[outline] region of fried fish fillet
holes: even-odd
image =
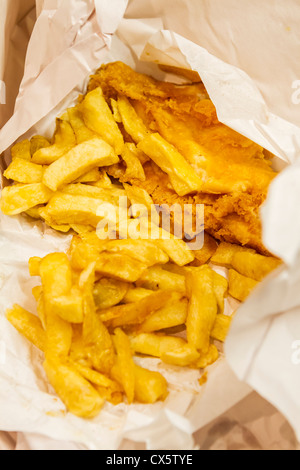
[[[263,148],[219,122],[215,108],[202,83],[180,86],[156,80],[150,77],[136,72],[122,62],[117,62],[102,66],[91,79],[89,86],[89,92],[100,85],[107,100],[116,99],[121,95],[127,98],[149,131],[158,133],[168,142],[174,146],[202,179],[203,184],[200,191],[186,196],[178,196],[172,186],[169,176],[165,173],[153,162],[147,162],[144,166],[146,181],[126,179],[124,163],[107,170],[122,182],[128,182],[146,190],[152,197],[155,204],[205,204],[205,229],[217,239],[240,244],[254,248],[262,253],[266,252],[261,240],[261,226],[259,214],[259,208],[266,198],[269,185],[276,175],[271,167],[272,161],[267,157]],[[130,136],[126,138],[131,141]]]

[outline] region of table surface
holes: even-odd
[[[254,392],[246,398],[215,420],[197,432],[194,437],[196,446],[201,450],[300,450],[300,446],[291,427],[284,417],[271,405]],[[82,450],[82,447],[72,443],[58,442],[41,436],[30,434],[0,432],[0,450]],[[145,450],[144,445],[125,440],[119,450]]]

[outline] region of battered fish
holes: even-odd
[[[167,174],[153,162],[144,163],[145,181],[126,178],[124,163],[107,170],[110,174],[124,182],[128,182],[146,190],[152,197],[155,204],[201,204],[205,204],[205,230],[218,239],[251,247],[262,253],[267,253],[261,241],[261,226],[259,214],[259,208],[266,198],[269,186],[276,174],[271,167],[271,160],[267,157],[263,148],[224,125],[218,121],[216,110],[202,83],[181,86],[158,81],[153,78],[136,72],[122,62],[116,62],[101,67],[91,79],[89,86],[89,91],[101,86],[107,100],[114,99],[121,95],[128,98],[136,113],[150,132],[156,132],[176,148],[202,180],[201,190],[181,197],[176,193]]]

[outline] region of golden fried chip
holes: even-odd
[[[75,362],[72,362],[72,366],[87,380],[93,384],[102,387],[110,389],[113,392],[121,391],[122,390],[118,383],[117,383],[109,378],[105,375],[98,372],[88,367],[82,365]]]
[[[175,274],[167,271],[160,267],[152,267],[143,273],[137,282],[137,286],[153,290],[173,290],[184,293],[186,292],[186,288],[185,279],[184,275]]]
[[[258,284],[258,282],[250,278],[244,276],[231,268],[229,271],[229,295],[238,300],[242,302],[246,301],[248,297]]]
[[[131,346],[135,352],[140,354],[152,356],[160,358],[162,355],[170,351],[175,351],[185,346],[186,342],[182,338],[158,334],[143,333],[136,335],[130,337]]]
[[[226,315],[220,314],[218,314],[212,331],[211,333],[211,337],[216,340],[223,342],[225,342],[225,340],[228,334],[231,325],[232,319],[232,317]]]
[[[138,144],[138,148],[151,158],[163,171],[169,175],[172,185],[179,196],[183,196],[197,191],[201,191],[203,185],[202,178],[197,175],[195,171],[173,145],[170,144],[158,134],[156,133],[147,137]]]
[[[136,282],[142,275],[145,271],[147,267],[145,264],[124,254],[103,252],[98,258],[96,264],[96,272],[100,274],[104,277],[110,277],[117,280],[129,282]]]
[[[144,190],[135,186],[130,185],[125,183],[124,187],[127,196],[130,201],[132,206],[132,215],[134,218],[137,214],[140,217],[144,215],[148,217],[149,214],[151,214],[151,208],[155,205],[150,195]],[[137,211],[135,211],[133,209],[137,206]],[[141,214],[141,209],[143,206],[143,211]],[[135,213],[138,211],[138,214]]]
[[[126,143],[124,146],[121,156],[126,165],[126,169],[124,177],[121,179],[125,181],[128,180],[136,179],[144,182],[146,180],[145,173],[142,165],[139,159],[136,154],[135,149],[136,148],[134,144]]]
[[[147,318],[140,326],[138,330],[140,332],[149,333],[178,326],[185,324],[187,318],[188,308],[188,300],[182,298],[182,294],[178,294],[173,296],[173,298],[167,301],[164,307],[163,307]]]
[[[253,279],[257,281],[261,281],[269,274],[280,266],[282,262],[276,258],[263,256],[258,254],[241,252],[235,254],[231,262],[232,267],[241,274],[246,277]]]
[[[4,173],[4,177],[8,179],[12,180],[18,183],[29,184],[37,183],[41,183],[43,178],[44,168],[40,165],[35,164],[29,161],[19,158],[15,158],[13,161]]]
[[[115,356],[112,339],[107,329],[101,320],[100,316],[96,314],[96,310],[92,293],[86,292],[84,300],[84,311],[83,334],[84,345],[89,359],[90,359],[93,366],[98,372],[105,374],[109,374],[115,362]]]
[[[37,135],[35,136],[33,136],[30,141],[30,148],[31,156],[32,156],[39,150],[43,148],[49,147],[51,145],[49,141],[45,137]]]
[[[158,264],[166,264],[169,260],[169,258],[157,244],[155,241],[139,240],[114,240],[108,241],[104,243],[104,250],[110,253],[115,253],[124,254],[139,261],[148,267]]]
[[[166,291],[160,291],[146,297],[138,302],[116,306],[99,312],[100,317],[103,322],[110,327],[115,328],[123,326],[134,325],[140,324],[145,321],[146,318],[154,312],[158,310],[166,303],[168,299],[172,299],[175,294],[174,292]]]
[[[39,318],[25,310],[18,305],[14,305],[12,309],[7,310],[6,315],[7,320],[28,340],[35,346],[43,352],[45,348],[46,339],[46,335],[41,322]]]
[[[200,357],[200,353],[194,348],[188,344],[185,345],[178,349],[165,352],[162,354],[161,359],[165,363],[173,365],[182,367],[186,367],[196,362]]]
[[[30,276],[34,277],[35,276],[40,276],[40,267],[42,260],[41,258],[37,257],[33,257],[29,259],[29,270]]]
[[[101,176],[100,170],[97,168],[94,169],[86,173],[82,176],[78,178],[75,182],[76,183],[92,183],[97,182],[100,180]]]
[[[95,198],[80,196],[76,196],[57,192],[51,199],[46,207],[41,214],[49,225],[90,225],[95,228],[102,219],[103,221],[103,213],[110,215],[107,211],[102,212],[101,207],[107,207],[107,203],[104,199],[100,200]],[[115,223],[116,219],[112,213],[112,223]]]
[[[152,404],[158,401],[164,401],[168,394],[168,387],[166,379],[158,372],[148,370],[136,365],[135,366],[134,370],[135,376],[135,399],[141,403]]]
[[[99,310],[110,308],[114,306],[119,304],[123,300],[127,293],[129,289],[130,284],[120,281],[112,279],[107,278],[103,278],[94,285],[93,293],[96,307]]]
[[[170,240],[158,240],[157,242],[162,249],[168,254],[171,260],[179,266],[184,266],[194,261],[195,257],[194,252],[190,250],[188,246],[183,240],[177,239],[172,237]]]
[[[123,299],[123,303],[131,303],[138,302],[143,299],[152,294],[153,294],[153,291],[148,289],[138,288],[129,288],[128,292],[127,293]]]
[[[217,302],[214,290],[214,272],[207,266],[200,268],[194,268],[194,270],[187,273],[186,278],[187,291],[189,299],[189,305],[186,326],[188,343],[196,349],[200,351],[204,354],[208,353],[211,332],[215,322],[218,310]]]
[[[55,299],[69,294],[72,287],[72,274],[70,264],[67,256],[63,253],[55,253],[47,256],[43,259],[40,265],[40,274],[42,281],[44,296],[44,303],[46,322],[47,339],[46,344],[46,355],[65,356],[69,353],[71,347],[72,335],[72,329],[71,325],[60,317],[61,312],[59,307],[55,304]]]
[[[126,334],[119,328],[115,330],[113,338],[114,345],[116,349],[117,355],[117,359],[115,364],[112,369],[112,375],[122,386],[126,394],[129,404],[133,403],[135,391],[135,365],[133,360],[131,346],[130,341]]]
[[[131,137],[136,144],[140,142],[149,135],[149,132],[142,120],[137,114],[135,110],[129,101],[125,96],[119,96],[117,105],[124,127],[126,131]]]
[[[68,108],[68,117],[73,130],[76,137],[77,144],[79,144],[92,139],[95,137],[95,133],[88,129],[85,124],[81,113],[78,108],[79,107]]]
[[[72,182],[87,172],[97,167],[109,165],[116,163],[120,160],[118,158],[114,153],[111,147],[101,139],[95,138],[91,140],[81,143],[72,149],[62,157],[50,165],[46,170],[44,174],[43,181],[46,186],[55,191],[65,184]]]
[[[95,187],[90,185],[77,183],[75,184],[69,184],[61,189],[61,193],[77,196],[89,197],[100,200],[104,202],[112,204],[117,205],[120,197],[124,197],[126,195],[123,189],[112,187],[108,189]]]
[[[80,110],[82,113],[85,124],[87,127],[100,136],[113,147],[117,155],[121,155],[124,144],[124,140],[122,134],[117,125],[110,109],[104,98],[103,93],[100,87],[87,94],[80,106]]]
[[[75,135],[71,126],[69,122],[57,118],[57,125],[54,137],[54,144],[50,146],[41,148],[34,153],[32,157],[32,162],[35,163],[45,165],[49,165],[57,160],[67,153],[70,149],[76,145],[76,140]]]
[[[70,412],[79,417],[90,419],[98,415],[104,403],[104,401],[93,386],[74,369],[69,365],[63,363],[56,358],[51,357],[47,357],[44,366],[49,381]]]
[[[231,267],[232,260],[235,254],[241,252],[251,253],[255,253],[255,250],[254,250],[237,245],[224,242],[221,242],[218,247],[215,253],[210,260],[213,264],[229,268]]]
[[[53,194],[53,192],[42,183],[34,183],[36,184],[17,185],[3,188],[1,196],[0,207],[2,212],[6,215],[11,215],[9,216],[17,215],[30,209],[38,205],[46,203],[49,201]]]
[[[29,140],[25,140],[21,142],[19,142],[12,147],[11,152],[12,160],[15,160],[16,158],[29,161],[31,160],[31,155],[30,148],[31,148]]]
[[[228,287],[229,287],[227,279],[221,275],[217,274],[219,273],[214,272],[213,277],[214,286],[214,290],[216,297],[219,310],[219,314],[224,312],[224,300],[228,293]]]
[[[73,286],[69,294],[58,296],[60,297],[53,297],[51,301],[52,309],[57,312],[61,318],[67,322],[75,324],[79,324],[83,323],[84,316],[83,311],[83,296],[79,289],[75,286]]]
[[[217,348],[214,344],[210,344],[208,350],[208,352],[204,354],[201,354],[200,358],[193,364],[192,363],[191,368],[202,369],[204,369],[210,365],[211,365],[217,361],[219,357],[219,353]]]

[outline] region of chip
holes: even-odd
[[[96,167],[110,165],[118,162],[118,158],[107,143],[100,139],[95,138],[91,140],[81,143],[72,149],[62,157],[50,165],[46,170],[44,174],[43,181],[46,186],[55,191],[65,184],[73,182],[82,175]]]
[[[104,98],[103,93],[100,87],[99,87],[87,94],[79,108],[82,113],[85,124],[88,128],[100,136],[114,148],[116,155],[121,155],[124,145],[124,139],[116,123],[109,107]]]
[[[138,144],[138,148],[141,150],[153,160],[163,171],[169,175],[172,185],[179,196],[184,196],[196,191],[201,191],[203,185],[202,178],[197,175],[195,171],[178,151],[175,147],[170,144],[158,134],[156,133],[148,136]]]

